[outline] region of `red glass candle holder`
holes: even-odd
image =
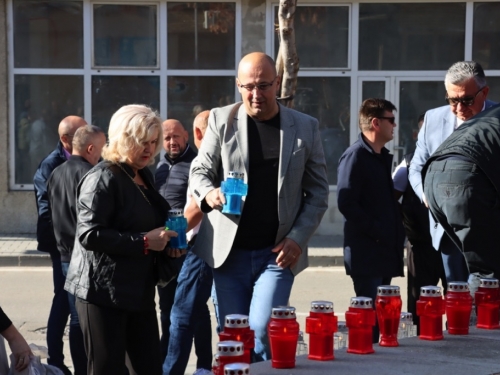
[[[402,302],[400,294],[400,288],[397,286],[388,285],[378,286],[375,304],[376,310],[381,337],[379,345],[387,347],[395,347],[399,345],[397,337],[402,306]]]
[[[306,318],[306,333],[310,334],[309,345],[309,350],[308,359],[324,361],[334,359],[334,334],[337,330],[337,318],[334,314],[333,307],[333,302],[321,301],[313,301],[311,304],[310,316]]]
[[[231,363],[239,363],[243,362],[244,354],[243,343],[238,341],[222,341],[217,344],[218,365],[217,372],[214,372],[215,375],[223,375],[225,366]]]
[[[346,352],[356,354],[367,354],[374,353],[372,338],[373,327],[375,324],[375,311],[373,308],[373,303],[371,298],[365,297],[351,297],[349,310],[345,313],[346,323],[348,330],[348,348]]]
[[[499,283],[498,279],[490,278],[481,278],[478,290],[475,294],[475,300],[477,311],[477,328],[488,329],[496,329],[500,328],[499,321],[500,297],[499,292]]]
[[[448,290],[445,297],[445,307],[448,326],[448,333],[454,335],[467,335],[469,332],[469,325],[472,308],[473,300],[470,294],[470,290],[467,282],[448,282]]]
[[[443,339],[442,318],[445,312],[444,301],[441,296],[441,288],[436,286],[426,286],[421,288],[419,300],[417,302],[417,314],[420,318],[420,333],[419,338],[425,340],[439,340]]]
[[[250,365],[247,363],[233,363],[225,365],[224,370],[224,375],[249,375],[250,373]]]
[[[271,352],[272,358],[271,363],[273,368],[295,368],[295,357],[299,333],[299,325],[296,320],[295,307],[281,306],[272,309],[271,318],[268,324],[268,334],[270,342]]]
[[[255,338],[254,331],[250,329],[249,324],[249,320],[248,316],[244,315],[236,314],[226,315],[224,326],[224,330],[219,333],[219,337],[220,341],[239,341],[243,342],[244,346],[244,363],[250,363],[251,355],[251,351],[255,346]]]

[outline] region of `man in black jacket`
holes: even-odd
[[[356,296],[370,297],[375,300],[378,286],[390,284],[392,277],[403,276],[404,228],[395,196],[391,174],[392,156],[385,147],[386,143],[393,139],[395,125],[394,105],[385,99],[372,99],[364,100],[359,113],[359,124],[361,132],[357,141],[347,149],[339,160],[337,194],[338,208],[345,218],[344,229],[344,254],[346,273],[352,277]],[[373,331],[373,343],[378,342],[379,330],[377,325]]]
[[[75,239],[77,215],[76,208],[76,193],[78,184],[83,176],[99,161],[102,149],[106,142],[106,137],[104,133],[98,126],[86,125],[75,131],[72,142],[72,154],[68,161],[57,167],[52,173],[47,183],[47,189],[54,233],[61,258],[62,271],[65,279],[68,270]],[[68,293],[70,312],[70,330],[69,334],[71,354],[76,375],[87,375],[87,359],[83,342],[83,335],[80,327],[75,305],[75,297]]]
[[[500,106],[498,105],[482,112],[464,123],[448,137],[427,162],[422,171],[422,178],[424,182],[424,191],[434,218],[441,224],[448,235],[464,254],[472,277],[491,277],[500,278],[500,252],[497,247],[500,242],[500,174],[497,161],[500,157]]]
[[[160,193],[167,201],[172,209],[184,209],[186,202],[190,166],[192,161],[197,155],[195,151],[191,148],[188,142],[188,133],[184,128],[180,121],[173,119],[168,119],[162,123],[163,137],[163,147],[166,153],[158,164],[155,174],[155,186]],[[174,300],[177,281],[173,280],[168,285],[163,288],[158,287],[159,298],[159,302],[161,313],[161,324],[162,332],[161,339],[162,361],[167,353],[169,339],[170,315]],[[178,258],[178,268],[181,269],[185,256],[178,250],[173,248],[171,255]]]
[[[61,267],[61,257],[57,247],[53,230],[47,191],[47,181],[55,168],[62,164],[71,156],[72,148],[72,139],[77,129],[87,124],[83,118],[76,116],[68,116],[62,120],[58,127],[59,141],[56,147],[40,164],[35,173],[33,181],[38,214],[37,229],[37,250],[50,253],[53,270],[54,295],[47,325],[47,344],[49,357],[48,364],[58,367],[65,375],[72,374],[64,364],[63,344],[62,340],[67,319],[70,313],[67,294],[64,288],[64,278]]]

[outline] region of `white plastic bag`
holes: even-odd
[[[29,345],[32,351],[33,355],[30,355],[30,362],[27,368],[20,372],[15,370],[15,361],[13,353],[10,355],[10,359],[11,365],[8,375],[65,375],[62,371],[56,367],[49,365],[41,363],[41,358],[48,358],[48,349],[43,346],[38,346],[33,343]]]

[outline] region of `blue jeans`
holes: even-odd
[[[267,332],[267,325],[269,321],[272,308],[278,306],[288,304],[289,299],[294,279],[294,275],[289,268],[283,269],[277,266],[276,261],[277,254],[271,252],[272,246],[263,249],[250,251],[238,249],[232,249],[228,257],[222,266],[213,270],[214,280],[218,305],[220,330],[223,329],[225,316],[231,314],[241,314],[248,315],[251,329],[255,332],[254,362],[271,359],[270,347]]]
[[[458,281],[467,282],[468,281],[469,273],[465,258],[462,252],[457,246],[451,239],[447,233],[445,232],[442,237],[441,242],[439,248],[443,262],[444,271],[446,276],[446,281],[449,282]]]
[[[66,375],[71,373],[64,364],[63,341],[64,331],[70,314],[70,310],[68,300],[68,293],[64,290],[65,278],[62,271],[62,266],[60,254],[57,250],[50,252],[53,272],[54,296],[52,302],[47,325],[47,344],[49,357],[47,363],[61,369]]]
[[[75,375],[87,375],[87,356],[85,350],[83,334],[80,325],[78,314],[76,308],[76,299],[74,295],[67,292],[70,311],[70,323],[69,338],[70,350],[75,372]],[[69,266],[69,262],[62,262],[62,272],[65,278],[67,275]]]
[[[377,290],[378,286],[383,285],[390,285],[392,278],[376,277],[350,276],[352,277],[355,292],[357,297],[368,297],[372,299],[374,308],[375,308],[375,301],[377,294]],[[378,321],[376,318],[376,323],[373,328],[372,335],[372,343],[379,343],[379,332]]]
[[[163,366],[163,375],[169,375],[184,374],[188,362],[194,336],[197,359],[197,368],[211,370],[212,362],[211,329],[210,314],[207,304],[211,291],[213,280],[212,271],[206,262],[190,251],[187,254],[177,280],[174,303],[170,314],[170,336],[168,344],[168,351]]]

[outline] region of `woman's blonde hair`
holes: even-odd
[[[152,135],[157,130],[158,136],[156,148],[154,153],[151,157],[149,164],[153,164],[155,156],[159,153],[162,146],[162,122],[157,113],[147,106],[138,104],[130,104],[122,107],[114,113],[110,121],[108,132],[108,144],[103,148],[102,155],[104,159],[114,162],[125,162],[128,156],[143,145]]]

